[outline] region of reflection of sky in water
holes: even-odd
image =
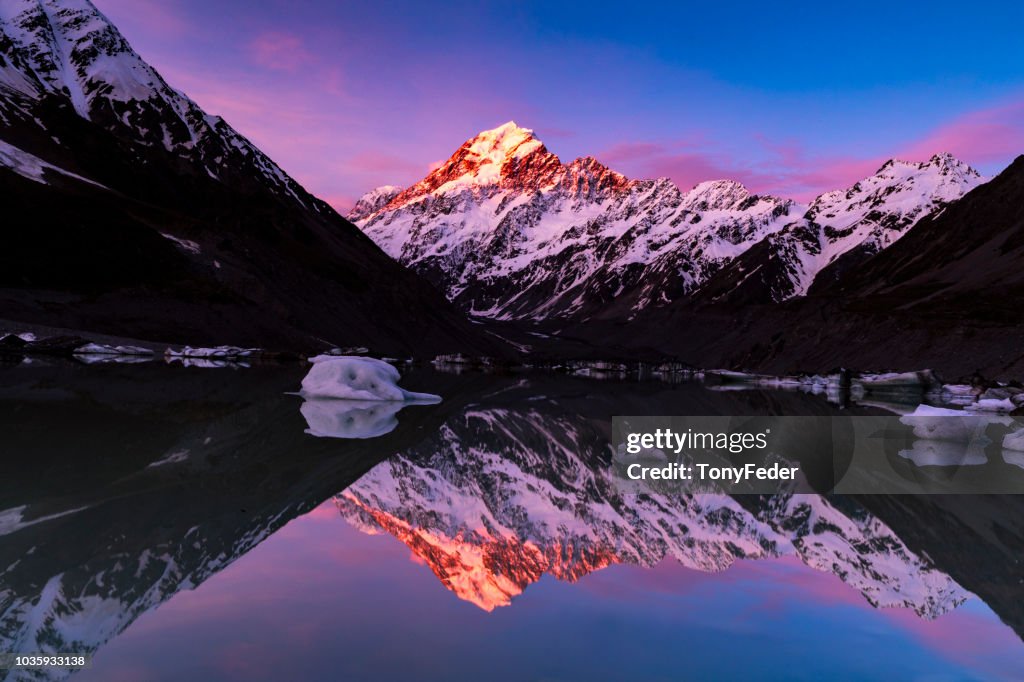
[[[616,564],[568,585],[546,575],[507,607],[487,613],[447,592],[427,568],[410,559],[408,548],[390,536],[366,536],[343,521],[331,501],[295,521],[194,591],[184,591],[156,610],[141,616],[126,632],[99,650],[93,666],[76,680],[219,679],[490,679],[678,679],[750,677],[788,679],[932,678],[945,679],[1013,678],[1024,666],[1024,645],[976,598],[931,623],[904,609],[875,610],[834,575],[804,567],[797,559],[739,561],[723,573],[709,574],[687,569],[670,560],[650,569]]]

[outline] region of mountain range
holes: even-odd
[[[798,296],[835,279],[901,238],[917,221],[954,201],[985,181],[974,169],[946,154],[918,163],[889,160],[873,175],[845,189],[824,193],[805,206],[791,199],[754,194],[734,180],[708,180],[685,192],[669,179],[630,180],[589,156],[564,164],[528,130],[510,122],[469,139],[445,162],[409,189],[387,186],[370,191],[348,215],[391,256],[429,279],[470,314],[487,318],[535,320],[634,317],[640,311],[682,300],[779,302]]]
[[[644,359],[672,356],[699,366],[743,368],[779,373],[829,371],[841,366],[857,369],[931,367],[948,377],[962,377],[978,372],[1010,380],[1024,374],[1024,356],[1014,344],[1024,326],[1024,310],[1014,304],[1022,285],[1018,265],[1024,255],[1024,160],[1019,158],[992,180],[947,153],[919,162],[891,160],[853,186],[821,194],[809,203],[754,193],[732,180],[707,181],[685,192],[668,179],[631,180],[587,156],[564,165],[530,131],[510,122],[469,139],[447,160],[410,188],[382,187],[361,198],[349,217],[389,254],[441,288],[451,301],[482,323],[491,324],[533,356]]]
[[[6,0],[0,4],[0,190],[5,198],[3,245],[0,249],[0,318],[161,341],[200,344],[225,343],[307,351],[339,345],[369,345],[386,352],[485,350],[489,345],[439,293],[393,261],[331,207],[313,196],[221,117],[209,114],[163,79],[88,0]]]

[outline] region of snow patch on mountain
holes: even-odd
[[[402,188],[394,185],[383,185],[372,190],[361,197],[356,203],[346,217],[351,221],[355,222],[381,210],[397,196],[402,190]]]
[[[103,185],[49,163],[0,139],[0,166],[11,170],[21,176],[42,184],[48,184],[47,173],[55,173],[99,187],[106,189]]]

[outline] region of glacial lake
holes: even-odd
[[[716,390],[699,382],[581,378],[551,374],[403,371],[403,387],[443,395],[443,403],[393,410],[377,405],[309,404],[296,394],[305,365],[217,368],[38,361],[0,366],[0,652],[92,652],[92,667],[70,674],[73,680],[458,680],[909,679],[969,680],[1020,679],[1024,666],[1024,496],[667,496],[636,503],[607,480],[613,414],[780,415],[881,414],[875,405],[829,403],[823,395],[773,390]],[[66,672],[38,676],[0,671],[0,679],[64,679]]]

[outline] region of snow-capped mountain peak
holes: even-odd
[[[88,119],[94,99],[100,96],[117,101],[128,101],[149,96],[153,91],[167,87],[158,74],[135,54],[116,28],[87,0],[4,0],[0,5],[0,20],[3,32],[17,45],[24,50],[33,75],[45,90],[62,92],[68,97],[79,115]]]
[[[553,184],[563,167],[559,159],[548,151],[529,129],[522,128],[511,121],[493,129],[485,131],[466,141],[449,159],[433,170],[421,181],[397,195],[388,208],[396,208],[423,199],[428,195],[441,196],[454,196],[466,190],[485,193],[498,188],[513,190],[535,190]]]
[[[593,196],[617,190],[624,190],[631,184],[630,180],[623,175],[612,170],[592,156],[579,157],[566,166],[564,174],[561,181],[563,186],[578,196],[583,195]]]
[[[491,130],[481,132],[474,138],[466,143],[468,156],[479,160],[480,165],[493,164],[500,166],[507,160],[513,158],[520,158],[544,146],[533,136],[533,130],[520,127],[512,120]]]
[[[33,109],[40,100],[51,97],[67,103],[77,115],[101,126],[130,143],[149,148],[162,149],[197,164],[201,173],[214,178],[258,175],[259,182],[277,194],[322,211],[326,205],[311,200],[301,187],[270,159],[220,117],[207,114],[197,104],[170,85],[134,51],[119,31],[89,0],[0,0],[0,123],[28,128],[46,128]]]
[[[978,172],[949,154],[937,154],[926,161],[915,162],[892,159],[884,163],[875,173],[845,189],[826,192],[815,198],[802,218],[788,224],[775,234],[769,235],[765,247],[741,256],[707,286],[707,292],[714,300],[761,301],[779,301],[808,294],[837,281],[842,275],[895,242],[921,219],[940,210],[985,181]]]
[[[692,211],[723,210],[736,209],[751,196],[749,190],[742,184],[736,181],[727,179],[701,182],[683,196],[683,206]]]
[[[352,221],[357,221],[379,211],[383,208],[402,192],[402,188],[394,185],[384,185],[375,188],[361,197],[349,212],[347,218]]]
[[[873,175],[858,182],[846,190],[828,192],[816,198],[807,212],[806,219],[831,226],[835,230],[847,230],[864,222],[901,233],[921,217],[928,214],[939,205],[956,199],[983,181],[982,176],[971,167],[948,154],[941,154],[919,163],[890,159]]]

